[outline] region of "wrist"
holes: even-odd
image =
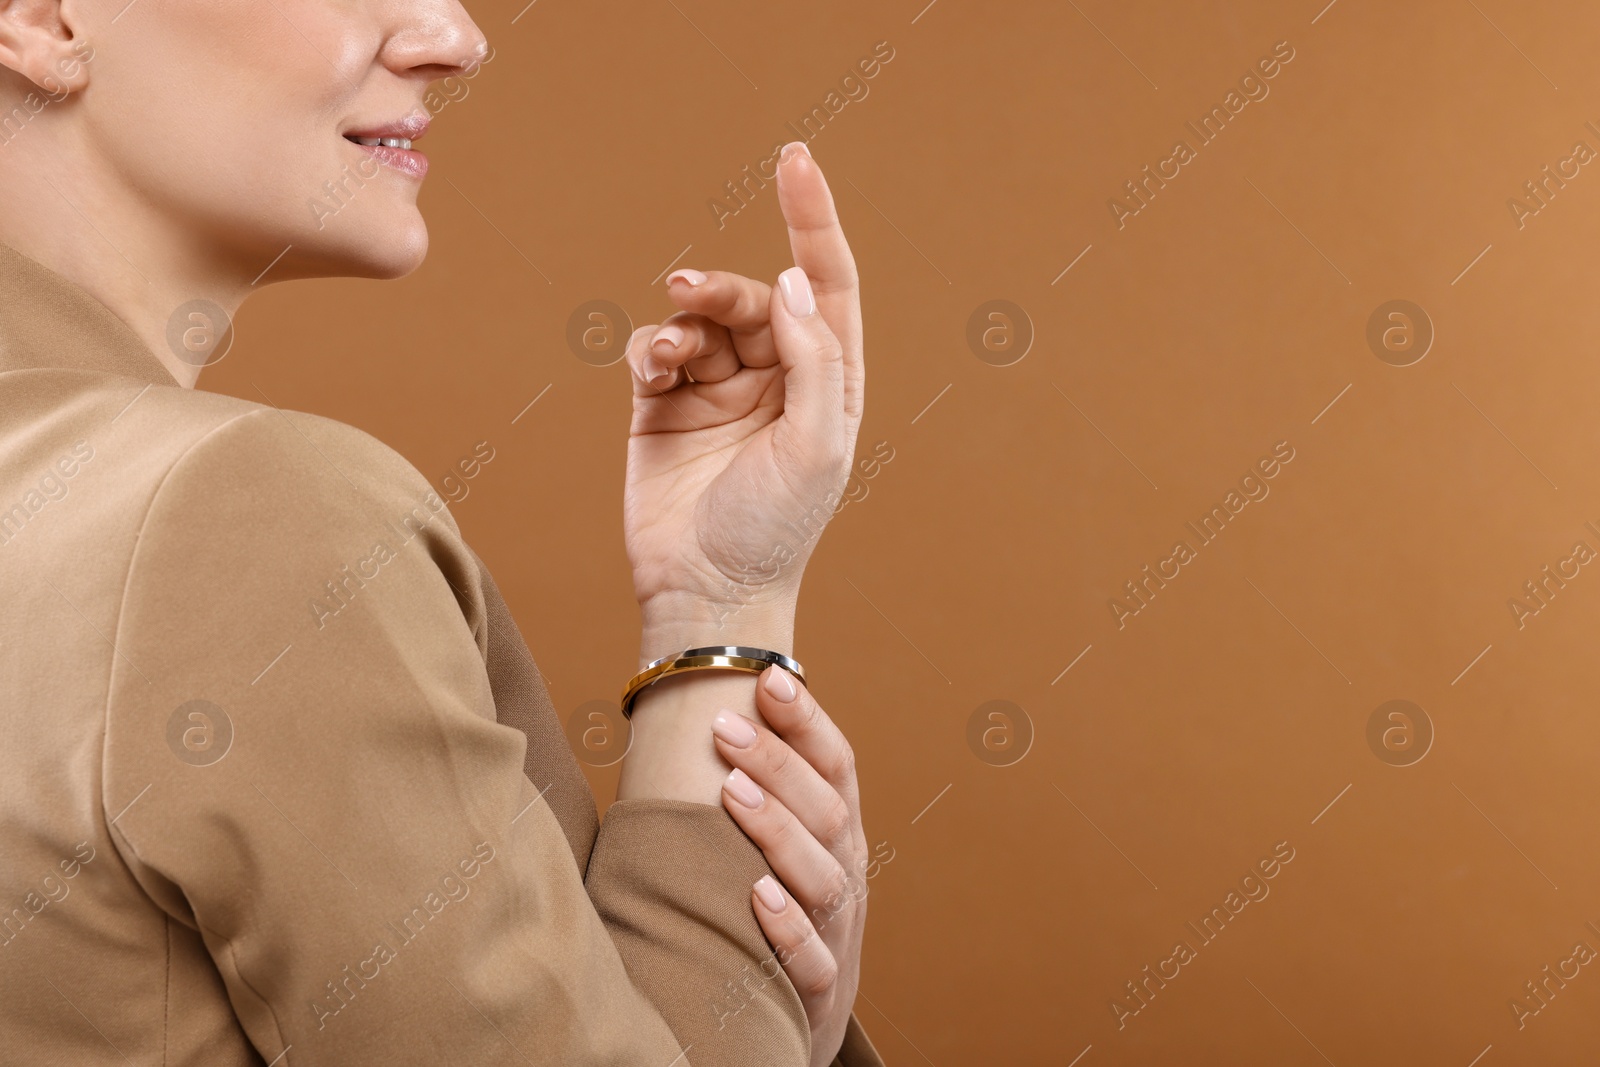
[[[694,647],[721,645],[753,646],[793,656],[796,594],[784,593],[770,596],[762,602],[745,604],[711,601],[694,597],[665,600],[657,598],[642,606],[642,617],[639,668],[657,659]]]
[[[722,783],[731,769],[713,744],[712,721],[720,713],[740,714],[757,722],[764,721],[755,707],[757,676],[739,671],[710,670],[670,676],[640,691],[635,701],[629,749],[622,763],[616,794],[618,800],[650,797],[683,800],[719,806]]]

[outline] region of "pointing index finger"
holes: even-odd
[[[794,263],[803,269],[810,280],[822,314],[850,357],[860,352],[859,276],[853,254],[845,237],[827,181],[802,140],[786,145],[780,157],[777,176],[779,202],[787,224]]]

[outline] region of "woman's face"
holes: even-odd
[[[149,213],[163,231],[170,226],[198,250],[265,270],[274,260],[273,279],[326,274],[397,277],[419,266],[427,250],[427,230],[416,203],[427,159],[403,148],[363,147],[351,138],[420,137],[441,94],[428,86],[439,79],[475,75],[488,43],[457,0],[61,0],[62,18],[88,53],[86,85],[73,105],[84,154],[128,209]]]

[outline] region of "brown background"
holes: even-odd
[[[1593,1063],[1600,1050],[1600,962],[1584,967],[1519,1029],[1510,1000],[1582,942],[1600,951],[1596,702],[1600,567],[1584,567],[1520,630],[1507,602],[1600,524],[1596,271],[1600,266],[1600,163],[1584,167],[1520,229],[1506,202],[1581,140],[1600,150],[1600,17],[1589,4],[1479,0],[1179,3],[825,3],[773,7],[708,0],[582,4],[512,0],[472,7],[497,50],[469,91],[438,114],[424,199],[434,242],[426,267],[399,283],[340,281],[268,289],[241,314],[238,346],[203,386],[344,419],[393,444],[436,483],[482,439],[497,451],[453,512],[506,591],[563,712],[615,693],[633,668],[638,630],[619,527],[629,392],[624,365],[590,366],[565,341],[574,308],[605,298],[647,324],[673,310],[658,282],[670,266],[730,269],[772,281],[790,259],[771,186],[719,229],[707,203],[886,39],[896,54],[811,143],[831,182],[864,279],[870,389],[859,453],[886,439],[896,455],[837,518],[808,573],[796,650],[859,753],[867,832],[894,852],[874,880],[858,1011],[891,1064],[1530,1064]],[[1122,630],[1107,604],[1282,440],[1296,458]],[[1106,205],[1252,69],[1285,39],[1296,57],[1123,229]],[[1424,307],[1437,337],[1420,363],[1392,367],[1367,346],[1368,317],[1395,298]],[[1367,743],[1368,717],[1391,698],[1419,704],[1436,734],[1422,761],[1395,767]],[[991,366],[966,343],[969,316],[997,298],[1022,307],[1036,336],[1020,362]],[[968,720],[991,699],[1020,705],[1034,736],[1021,761],[994,767],[968,746]],[[1188,930],[1281,841],[1295,856],[1211,945]],[[1110,1004],[1183,937],[1199,954],[1120,1029]],[[616,768],[590,772],[604,801]]]

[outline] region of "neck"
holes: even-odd
[[[270,257],[250,266],[195,245],[193,238],[169,224],[156,205],[136,201],[126,189],[109,188],[95,180],[96,168],[83,161],[69,171],[47,160],[47,153],[69,160],[72,154],[38,136],[30,145],[26,136],[45,132],[30,128],[0,150],[0,188],[8,205],[27,204],[28,210],[0,213],[0,241],[82,287],[124,322],[184,388],[195,388],[204,362],[208,327],[221,334],[270,264]],[[221,324],[186,315],[186,306],[198,300],[208,301],[227,315]]]

